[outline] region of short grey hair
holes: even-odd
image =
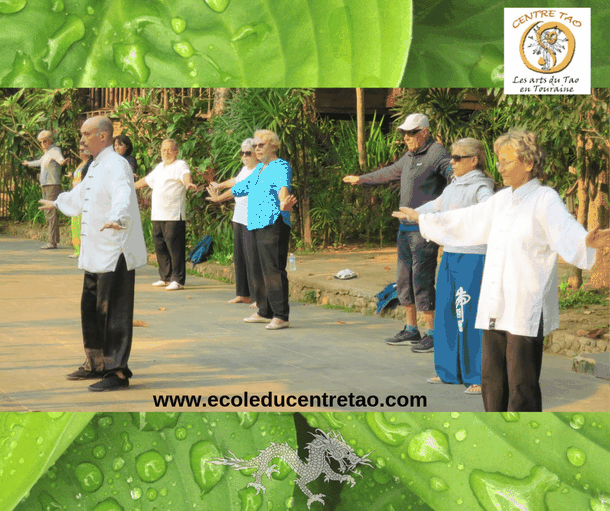
[[[168,142],[172,143],[174,150],[177,151],[179,150],[179,146],[176,140],[174,139],[169,138],[164,140],[163,140],[162,144]]]
[[[39,141],[47,140],[53,142],[53,134],[52,132],[47,130],[43,130],[38,134],[37,139]]]
[[[474,138],[469,137],[467,138],[459,139],[452,144],[451,149],[451,153],[455,149],[459,148],[463,149],[466,154],[473,155],[478,158],[477,167],[479,170],[486,171],[487,158],[486,155],[485,148],[482,142]]]
[[[241,144],[241,149],[244,150],[248,150],[244,148],[249,148],[249,150],[253,150],[254,139],[252,138],[246,138]]]
[[[524,129],[518,128],[512,129],[498,138],[494,144],[494,150],[496,155],[503,146],[508,145],[516,150],[519,158],[526,163],[532,164],[531,178],[543,176],[544,171],[544,167],[546,160],[546,153],[538,143],[538,137],[536,133]]]

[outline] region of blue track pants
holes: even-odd
[[[485,256],[477,254],[465,254],[444,252],[440,264],[436,289],[436,311],[434,333],[434,356],[436,372],[443,382],[456,384],[463,383],[468,386],[481,384],[482,331],[474,328],[480,292]]]

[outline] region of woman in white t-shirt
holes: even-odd
[[[251,303],[251,288],[247,268],[247,238],[250,234],[247,228],[248,208],[248,197],[235,197],[235,208],[232,220],[234,229],[234,258],[236,293],[236,297],[227,303]],[[205,199],[214,202],[222,202],[233,198],[230,189],[237,183],[249,177],[259,163],[252,146],[253,138],[248,138],[242,142],[240,154],[244,165],[236,177],[230,179],[220,183],[212,182],[208,190],[211,195]],[[223,189],[229,190],[220,195],[216,192]]]

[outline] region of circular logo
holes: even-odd
[[[533,71],[547,74],[556,73],[566,68],[573,58],[575,47],[575,39],[570,29],[561,23],[553,22],[536,22],[525,31],[521,39],[520,50],[521,57],[525,65]]]

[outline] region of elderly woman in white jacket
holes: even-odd
[[[595,229],[588,233],[567,210],[560,197],[552,188],[542,186],[537,177],[542,173],[546,157],[534,133],[526,131],[511,131],[495,140],[494,149],[498,157],[498,168],[506,187],[484,203],[449,212],[420,215],[410,208],[400,208],[405,217],[419,222],[422,235],[440,244],[488,245],[475,327],[483,329],[482,392],[486,411],[542,411],[542,400],[539,380],[541,368],[544,336],[559,327],[557,260],[559,255],[567,262],[581,268],[591,268],[595,261],[596,249],[610,246],[610,230]]]

